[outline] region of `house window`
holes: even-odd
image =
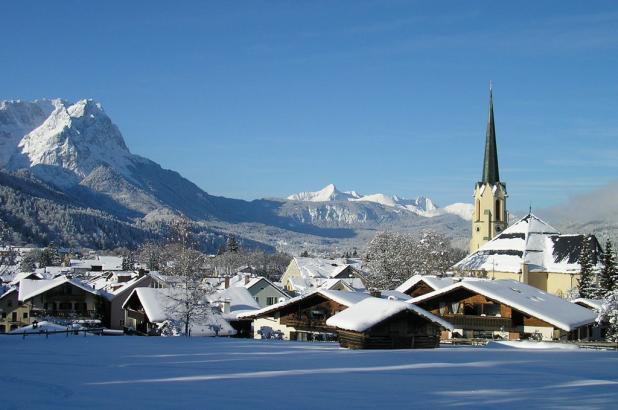
[[[25,319],[29,318],[28,317],[28,312],[23,312],[22,318]]]
[[[259,303],[259,297],[256,296],[255,299],[256,303],[260,304]]]
[[[6,312],[2,312],[1,317],[3,319],[5,319],[7,317],[7,313]]]
[[[267,305],[269,306],[277,303],[277,298],[275,297],[267,297]]]
[[[12,320],[13,322],[17,321],[17,312],[12,312]]]

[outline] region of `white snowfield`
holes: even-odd
[[[309,343],[213,338],[182,338],[71,336],[6,336],[0,336],[0,349],[11,354],[3,354],[0,387],[4,393],[0,407],[4,409],[332,409],[412,409],[472,408],[479,409],[614,409],[618,400],[618,358],[616,352],[602,351],[546,349],[520,349],[499,345],[492,348],[448,348],[409,350],[348,351],[332,343]]]

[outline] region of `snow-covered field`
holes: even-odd
[[[502,345],[480,348],[442,348],[433,350],[361,351],[342,350],[336,344],[263,341],[207,338],[171,338],[70,336],[30,337],[0,336],[2,355],[0,370],[1,409],[65,408],[183,408],[226,409],[231,408],[300,409],[373,408],[432,408],[455,407],[500,408],[616,408],[618,401],[618,352],[556,349],[525,349]]]

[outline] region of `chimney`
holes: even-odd
[[[229,314],[230,313],[230,309],[231,301],[229,298],[226,298],[223,302],[222,312],[225,314]]]
[[[250,281],[250,276],[248,273],[246,276],[245,274],[244,280],[244,284],[247,285]]]
[[[230,282],[230,280],[229,276],[225,276],[224,281],[224,285],[225,289],[229,288]]]

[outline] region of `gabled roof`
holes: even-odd
[[[249,273],[241,273],[243,272],[237,274],[230,278],[229,287],[243,287],[250,290],[255,286],[261,284],[259,283],[264,283],[271,286],[280,293],[282,297],[289,298],[289,295],[284,292],[272,282],[268,279],[262,276],[251,277]],[[249,275],[249,281],[245,284],[245,277]],[[221,283],[218,285],[224,289],[224,283]]]
[[[236,286],[238,287],[230,287],[212,294],[208,296],[208,300],[212,302],[230,300],[230,312],[243,311],[252,311],[260,309],[260,307],[253,297],[245,287]]]
[[[350,265],[340,260],[334,260],[306,257],[295,257],[294,260],[296,263],[303,278],[333,278],[350,266]]]
[[[587,324],[594,322],[596,318],[596,314],[587,309],[523,283],[511,280],[466,279],[446,287],[410,300],[409,303],[417,304],[434,299],[458,289],[466,289],[474,293],[480,294],[490,299],[508,306],[527,315],[540,319],[556,327],[566,331],[570,331]]]
[[[9,283],[10,285],[14,285],[18,284],[21,280],[26,279],[32,279],[37,280],[42,279],[41,275],[35,272],[18,272]]]
[[[410,311],[433,322],[446,329],[452,330],[453,328],[451,324],[427,311],[417,306],[405,302],[369,297],[330,317],[326,322],[327,325],[341,329],[359,332],[363,332],[391,317],[404,311]]]
[[[434,290],[443,288],[447,286],[452,284],[455,280],[451,277],[438,277],[434,275],[418,275],[418,274],[411,277],[395,289],[399,292],[405,293],[420,282],[422,282]]]
[[[138,298],[149,321],[153,323],[161,323],[168,320],[177,321],[181,320],[183,304],[173,299],[184,290],[177,288],[135,288],[122,306],[123,310],[130,303],[134,296]],[[211,336],[215,334],[212,326],[218,326],[220,329],[218,335],[234,335],[236,332],[220,313],[213,310],[201,317],[195,317],[191,324],[191,333],[196,336],[201,335]],[[177,299],[181,300],[183,296],[179,296]]]
[[[95,290],[81,282],[75,279],[70,279],[65,276],[61,276],[54,279],[48,280],[40,280],[24,279],[19,282],[19,291],[18,300],[21,302],[28,300],[38,295],[65,284],[67,283],[81,289],[86,292],[96,295],[100,294]]]
[[[562,235],[554,228],[531,213],[516,222],[476,251],[453,266],[455,270],[472,271],[520,272],[523,263],[527,263],[529,271],[565,273],[576,273],[580,272],[579,258],[583,235]],[[595,252],[594,259],[597,263],[597,254],[601,251],[595,238]]]
[[[275,304],[250,313],[237,315],[240,318],[245,318],[261,316],[275,311],[286,306],[299,302],[315,295],[320,295],[335,302],[348,307],[370,296],[369,294],[362,292],[356,292],[340,291],[320,289],[315,289],[310,292],[290,299],[286,301]]]

